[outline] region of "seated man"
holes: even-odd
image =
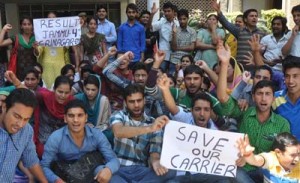
[[[123,178],[123,182],[165,182],[170,179],[175,175],[175,171],[169,171],[160,164],[160,157],[162,142],[162,129],[168,121],[167,116],[162,116],[155,119],[146,115],[144,112],[144,88],[138,84],[130,84],[124,91],[124,97],[126,109],[119,111],[113,115],[111,117],[110,121],[115,138],[114,141],[114,149],[120,161],[121,166],[117,174],[118,175]],[[148,165],[148,159],[151,166],[151,169]]]
[[[49,182],[62,182],[66,181],[57,176],[50,168],[50,164],[54,161],[62,161],[77,160],[87,153],[94,151],[99,151],[99,157],[101,154],[104,158],[106,163],[97,167],[94,171],[95,178],[94,179],[98,182],[106,182],[113,181],[119,177],[113,175],[118,169],[120,164],[108,141],[101,131],[97,129],[89,127],[86,123],[87,121],[87,112],[85,106],[82,101],[76,99],[71,101],[66,105],[64,119],[67,125],[60,129],[53,132],[46,142],[43,157],[41,163],[44,171]]]
[[[272,81],[264,80],[260,81],[253,87],[252,92],[252,96],[256,107],[251,107],[242,113],[235,99],[226,93],[227,81],[226,82],[227,75],[227,71],[230,58],[230,51],[228,45],[225,49],[222,41],[219,41],[217,47],[217,52],[220,62],[220,70],[218,82],[217,87],[217,96],[222,106],[223,111],[224,115],[229,115],[230,117],[239,118],[239,132],[245,133],[249,135],[250,142],[255,148],[255,153],[267,152],[271,150],[272,143],[276,134],[284,132],[290,132],[290,126],[287,120],[280,116],[274,113],[271,108],[272,104],[274,100],[274,85]],[[253,166],[247,165],[243,167],[247,172],[249,176],[251,174],[256,180],[258,176],[258,182],[262,182],[262,174]],[[237,174],[237,178],[242,180],[242,182],[246,182],[245,180],[248,175],[241,176]]]
[[[31,117],[37,102],[34,95],[30,90],[22,88],[23,89],[16,89],[10,93],[7,97],[7,93],[1,92],[0,97],[0,142],[1,146],[0,151],[0,183],[13,182],[13,180],[17,165],[19,161],[22,161],[24,166],[41,182],[47,182],[46,178],[39,164],[39,160],[36,153],[34,144],[33,139],[33,131],[32,127],[27,123]]]

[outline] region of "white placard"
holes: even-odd
[[[79,18],[78,16],[75,16],[71,17],[67,17],[51,18],[35,19],[33,20],[34,26],[34,32],[36,41],[42,46],[57,47],[69,46],[73,46],[78,44],[80,43],[81,33],[81,28]]]
[[[167,168],[171,169],[210,174],[229,177],[236,177],[236,168],[235,162],[238,157],[238,150],[235,146],[237,139],[245,135],[240,133],[227,132],[215,130],[211,130],[183,123],[182,122],[170,121],[165,128],[162,151],[160,161],[161,164]]]

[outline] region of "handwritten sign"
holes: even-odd
[[[69,46],[73,46],[79,44],[80,42],[81,32],[81,28],[79,20],[79,17],[75,16],[73,17],[49,18],[39,19],[35,19],[33,20],[34,26],[34,32],[36,41],[42,46],[57,47]]]
[[[212,130],[174,121],[170,121],[166,126],[164,134],[163,145],[160,162],[164,167],[171,169],[210,174],[231,177],[236,177],[236,168],[235,162],[238,157],[238,151],[235,145],[238,138],[243,137],[243,134],[213,130]]]

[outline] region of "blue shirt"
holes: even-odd
[[[123,24],[119,27],[118,35],[117,44],[118,51],[123,52],[131,51],[134,53],[134,57],[133,61],[136,62],[140,60],[141,58],[141,53],[145,52],[146,47],[146,43],[145,32],[144,28],[141,24],[136,21],[135,22],[132,26],[127,22]]]
[[[116,42],[117,38],[117,35],[114,23],[111,22],[106,19],[105,18],[104,22],[102,22],[98,21],[98,26],[96,32],[101,33],[99,34],[104,34],[106,39],[107,48],[111,47],[114,42]]]
[[[99,171],[105,167],[109,168],[113,174],[119,169],[120,164],[107,139],[102,132],[98,129],[92,128],[87,125],[85,127],[85,137],[83,142],[82,147],[79,148],[74,142],[70,134],[67,126],[53,132],[46,142],[43,157],[41,163],[44,172],[46,177],[49,182],[55,182],[59,177],[50,169],[50,165],[52,161],[66,160],[66,161],[71,160],[76,160],[87,153],[93,151],[98,150],[103,156],[106,161],[106,165],[100,165],[95,169],[94,174],[96,175]]]
[[[32,127],[28,124],[27,124],[15,134],[9,135],[7,131],[0,127],[0,183],[7,183],[12,182],[14,177],[16,168],[19,161],[21,160],[26,168],[30,168],[37,164],[39,164],[39,160],[36,153],[36,149],[33,140],[33,131]]]
[[[299,142],[300,138],[300,113],[300,98],[298,98],[295,104],[292,103],[287,94],[287,90],[282,90],[275,93],[275,100],[272,105],[272,107],[275,113],[279,114],[283,117],[288,120],[290,124],[291,132],[298,140]]]

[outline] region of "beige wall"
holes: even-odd
[[[18,16],[19,18],[18,12],[18,8],[16,4],[14,3],[6,3],[5,6],[5,10],[7,23],[11,24],[13,28],[13,30],[9,33],[11,34],[15,34],[19,32],[19,21]]]

